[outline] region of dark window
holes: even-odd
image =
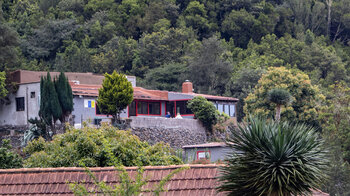
[[[34,98],[35,98],[35,92],[31,92],[31,96],[29,97]]]
[[[160,107],[160,102],[149,102],[139,101],[137,105],[137,112],[138,114],[151,115],[159,115],[161,114]]]
[[[16,98],[16,111],[24,111],[25,108],[24,97],[18,97],[20,98]]]
[[[160,115],[160,103],[158,102],[150,102],[149,105],[149,114],[154,115]]]
[[[101,123],[102,119],[94,119],[94,124],[97,125],[101,125]]]
[[[187,102],[189,101],[176,101],[176,113],[185,114],[193,114],[191,110],[187,108]]]
[[[138,114],[148,114],[148,103],[146,102],[138,102],[138,106],[137,111]]]
[[[134,100],[129,106],[129,116],[136,116],[136,104]]]
[[[99,108],[98,105],[99,104],[95,104],[96,110],[96,115],[108,115],[103,113],[102,113]]]

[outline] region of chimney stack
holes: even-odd
[[[186,80],[182,85],[182,93],[193,93],[193,86],[192,82],[191,82],[188,80]]]

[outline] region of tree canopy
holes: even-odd
[[[246,113],[254,114],[271,118],[274,115],[275,103],[271,103],[268,98],[268,92],[275,88],[282,88],[288,91],[292,97],[291,104],[283,108],[281,112],[281,120],[297,121],[319,126],[318,119],[318,112],[320,108],[319,102],[324,101],[324,97],[321,93],[317,86],[311,84],[308,76],[300,71],[288,69],[284,67],[272,67],[268,69],[267,73],[263,74],[253,92],[249,94],[245,100],[245,104],[244,108]]]
[[[91,128],[87,126],[82,129],[76,129],[69,127],[64,134],[55,135],[52,141],[45,141],[42,137],[29,143],[24,150],[30,157],[24,161],[24,167],[78,167],[84,165],[88,167],[95,167],[114,166],[117,161],[120,165],[127,166],[165,165],[177,164],[181,164],[182,162],[180,158],[174,155],[170,147],[163,143],[158,143],[152,146],[145,142],[140,141],[138,137],[132,134],[128,131],[119,130],[110,126],[104,125],[100,128]],[[107,154],[111,152],[117,158],[112,160]]]
[[[106,73],[102,84],[102,88],[99,89],[99,95],[97,101],[98,106],[101,112],[105,114],[112,115],[115,120],[119,120],[120,112],[124,109],[132,102],[133,98],[133,88],[131,82],[128,81],[125,75],[119,74],[115,71],[111,74]]]

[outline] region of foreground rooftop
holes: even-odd
[[[87,187],[92,187],[94,186],[91,180],[85,172],[84,168],[70,167],[64,168],[32,168],[10,169],[0,169],[0,195],[73,195],[73,192],[69,189],[68,182],[85,182]],[[169,191],[161,193],[161,195],[166,195],[197,196],[226,195],[223,193],[217,193],[215,187],[218,185],[216,179],[219,173],[218,169],[219,165],[213,164],[204,165],[199,164],[195,165],[183,165],[161,166],[149,166],[145,167],[144,177],[148,177],[148,184],[143,187],[145,189],[150,189],[172,171],[180,167],[186,166],[190,166],[190,169],[182,171],[174,176],[174,177],[163,187]],[[119,181],[116,170],[112,167],[98,167],[96,168],[91,168],[91,170],[100,181],[103,180],[109,185],[116,185]],[[126,169],[130,176],[135,176],[137,167],[127,167]],[[314,191],[312,196],[328,196],[328,194],[318,191]],[[143,195],[151,195],[151,193],[143,192]]]

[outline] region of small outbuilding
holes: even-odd
[[[228,147],[226,143],[222,142],[214,142],[210,143],[192,145],[187,145],[182,147],[184,151],[184,162],[191,162],[199,160],[204,159],[210,160],[210,162],[215,162],[224,160],[231,149]]]

